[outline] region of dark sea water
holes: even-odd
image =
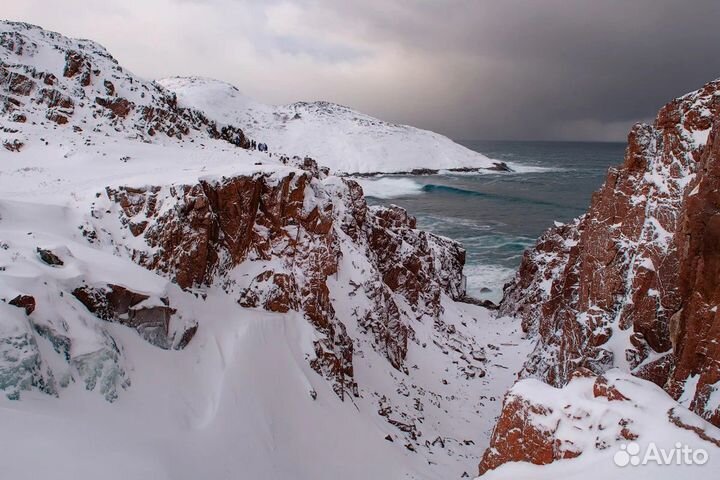
[[[462,242],[467,250],[466,274],[468,278],[468,290],[472,295],[497,301],[501,298],[503,285],[518,267],[522,254],[554,221],[566,222],[584,213],[589,204],[591,194],[601,186],[608,167],[622,163],[625,145],[620,143],[479,141],[461,141],[460,143],[493,159],[507,162],[517,172],[513,173],[456,174],[425,176],[391,176],[361,181],[371,204],[398,204],[416,216],[420,227]]]

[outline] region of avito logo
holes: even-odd
[[[615,453],[613,459],[615,464],[620,467],[646,465],[650,463],[661,465],[704,465],[708,460],[708,454],[706,450],[700,448],[695,449],[679,442],[675,444],[674,448],[668,449],[659,448],[653,441],[649,443],[644,453],[641,453],[641,448],[639,444],[635,442],[626,444],[622,444],[619,451]]]

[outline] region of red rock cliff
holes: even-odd
[[[690,409],[720,426],[719,406],[707,400],[719,388],[720,324],[717,319],[720,218],[717,197],[720,146],[718,129],[720,82],[715,81],[662,107],[653,125],[636,125],[631,131],[623,165],[609,170],[605,184],[594,194],[588,212],[570,224],[550,229],[524,257],[519,271],[506,289],[500,313],[520,316],[524,331],[537,339],[537,346],[521,371],[521,376],[532,376],[556,386],[563,386],[577,368],[584,367],[600,375],[614,365],[656,382],[675,397],[691,398]]]
[[[441,294],[460,298],[465,251],[453,241],[415,229],[415,219],[399,207],[369,208],[356,181],[324,176],[313,160],[308,159],[298,164],[302,169],[201,181],[193,185],[109,188],[96,204],[93,216],[99,220],[92,231],[117,231],[110,239],[127,251],[137,263],[168,276],[185,290],[198,290],[217,285],[244,307],[256,307],[277,312],[300,311],[320,334],[311,364],[318,372],[334,380],[337,394],[357,392],[353,374],[353,342],[345,329],[349,319],[338,319],[330,285],[337,278],[346,255],[351,269],[361,271],[362,285],[346,280],[355,288],[351,295],[367,298],[358,302],[352,313],[359,328],[371,334],[376,349],[396,368],[403,371],[408,339],[413,334],[410,320],[427,316],[437,319],[441,312]]]

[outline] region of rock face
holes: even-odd
[[[479,476],[498,467],[504,463],[522,461],[532,463],[536,465],[545,465],[557,460],[576,457],[580,453],[564,443],[556,437],[557,428],[546,428],[542,422],[532,422],[536,418],[550,417],[556,415],[555,410],[541,404],[536,404],[531,400],[510,392],[505,398],[501,415],[491,437],[490,448],[484,453],[479,468]]]
[[[72,293],[91,313],[104,320],[118,323],[129,326],[137,330],[141,336],[151,343],[167,350],[175,343],[177,348],[182,348],[191,340],[197,328],[196,324],[187,325],[183,331],[175,332],[178,338],[177,342],[170,334],[170,323],[172,315],[177,311],[169,306],[169,301],[166,297],[152,298],[148,295],[132,291],[127,288],[117,285],[110,284],[97,288],[86,285],[74,289]]]
[[[679,279],[679,293],[682,300],[681,308],[670,318],[670,341],[673,347],[674,367],[666,387],[671,394],[677,398],[684,394],[692,393],[690,408],[716,425],[720,425],[720,326],[717,307],[720,302],[720,173],[720,133],[716,121],[698,165],[698,174],[690,186],[685,198],[686,206],[679,231],[676,238],[680,260]]]
[[[402,370],[412,326],[407,319],[429,317],[436,320],[441,313],[441,298],[443,294],[455,299],[462,295],[462,269],[465,258],[465,251],[455,242],[415,229],[415,219],[398,207],[368,208],[359,185],[351,180],[327,177],[311,159],[295,160],[299,169],[287,169],[286,173],[258,174],[202,181],[193,185],[108,188],[95,206],[93,216],[99,220],[93,227],[97,232],[119,230],[141,240],[141,244],[114,239],[119,244],[126,244],[128,254],[140,265],[165,275],[186,291],[218,284],[242,306],[284,313],[293,310],[302,312],[320,335],[314,346],[315,357],[310,360],[314,369],[334,381],[337,395],[356,391],[353,368],[353,343],[346,331],[347,319],[338,319],[330,285],[345,257],[353,259],[351,268],[363,271],[364,282],[354,286],[356,295],[364,295],[369,301],[359,303],[354,313],[358,325],[373,336],[375,348],[397,369]]]
[[[521,317],[523,330],[537,339],[537,346],[520,373],[562,387],[577,368],[584,367],[600,375],[615,365],[658,384],[701,416],[720,426],[720,403],[717,399],[720,378],[719,359],[720,323],[717,319],[718,227],[717,187],[720,168],[718,130],[720,81],[713,82],[662,107],[653,125],[636,125],[631,131],[623,165],[610,170],[603,186],[594,194],[588,212],[570,224],[553,228],[543,235],[534,248],[525,254],[519,272],[507,287],[500,313]]]

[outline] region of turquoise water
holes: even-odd
[[[398,204],[416,216],[420,227],[462,242],[467,250],[466,272],[469,292],[478,297],[497,301],[501,298],[502,287],[518,266],[523,252],[555,221],[566,222],[584,213],[588,206],[592,192],[598,189],[604,180],[608,167],[622,163],[625,145],[620,143],[468,141],[460,143],[491,158],[507,162],[518,171],[514,173],[496,173],[390,177],[361,181],[371,204]]]

